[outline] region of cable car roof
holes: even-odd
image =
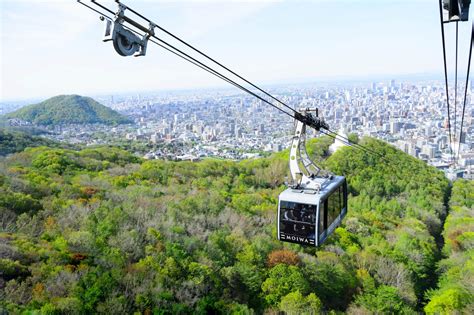
[[[330,180],[321,187],[320,191],[314,191],[299,189],[289,188],[284,191],[280,194],[280,200],[300,203],[311,204],[317,204],[321,199],[325,199],[333,191],[342,184],[345,180],[345,176],[333,176],[333,179]]]

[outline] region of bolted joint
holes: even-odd
[[[308,113],[304,114],[297,112],[295,114],[295,119],[312,128],[313,128],[318,131],[322,128],[324,129],[328,129],[329,127],[328,125],[322,118],[316,117]]]

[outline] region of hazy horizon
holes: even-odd
[[[340,76],[320,78],[297,79],[292,81],[286,80],[282,80],[278,82],[252,82],[265,89],[274,89],[285,85],[289,86],[298,85],[304,86],[309,85],[319,86],[326,85],[334,86],[339,85],[356,85],[387,82],[393,79],[400,82],[438,81],[444,82],[443,74],[432,74],[416,73],[414,74],[385,75],[371,76],[372,77],[358,76],[350,77]],[[13,103],[22,103],[40,101],[59,95],[70,95],[74,94],[93,97],[120,96],[125,96],[135,94],[141,94],[180,93],[187,93],[191,92],[195,93],[200,91],[205,92],[216,92],[229,91],[233,90],[237,94],[244,94],[246,93],[227,83],[222,81],[219,85],[202,87],[193,87],[153,89],[141,89],[126,91],[111,91],[84,93],[77,93],[73,91],[57,94],[40,95],[27,98],[0,99],[0,104]],[[464,83],[461,77],[458,88]]]

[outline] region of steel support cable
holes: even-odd
[[[446,52],[445,41],[444,28],[443,15],[442,0],[439,0],[440,23],[441,27],[442,43],[443,51],[444,71],[445,81],[446,97],[448,116],[448,129],[450,149],[451,155],[453,159],[452,140],[451,130],[450,111],[449,95],[448,84],[448,75],[447,71]]]
[[[460,148],[462,134],[462,130],[464,121],[465,113],[467,98],[467,93],[469,80],[470,70],[471,61],[473,44],[474,34],[474,20],[472,24],[471,34],[470,47],[468,60],[468,64],[466,77],[465,86],[464,96],[462,114],[461,118],[460,133],[458,146],[457,155],[457,156],[459,160]]]
[[[190,48],[214,63],[218,65],[234,75],[271,98],[284,106],[292,111],[296,114],[297,116],[298,112],[272,95],[257,86],[248,80],[244,78],[225,66],[193,46],[188,43],[177,36],[173,34],[136,11],[129,7],[124,5],[126,8],[128,10],[149,23],[151,23],[164,32]],[[295,119],[297,118],[288,114],[287,112],[283,111],[278,107],[245,88],[206,65],[192,57],[175,47],[171,45],[165,41],[159,38],[155,35],[151,35],[155,39],[177,51],[212,71],[217,73],[222,77],[226,78],[226,81],[240,88],[263,101],[268,104],[280,110]],[[105,10],[113,14],[116,14],[111,10],[94,0],[90,0],[95,4]],[[364,147],[360,145],[353,143],[348,139],[340,135],[333,131],[331,132],[351,143],[357,147]],[[116,0],[117,4],[121,2]],[[375,150],[373,154],[377,154]]]
[[[141,14],[132,9],[127,6],[125,6],[127,9],[139,17],[148,22],[154,24],[157,28],[178,41],[214,63],[245,82],[251,86],[287,108],[296,113],[298,112],[287,104],[275,97],[258,86],[224,65],[208,55],[174,34],[157,24],[152,21]],[[120,3],[120,1],[116,0],[117,3]]]
[[[208,72],[218,77],[242,90],[254,96],[281,111],[294,119],[297,119],[294,116],[284,111],[280,108],[271,103],[245,88],[224,76],[219,73],[211,68],[190,56],[164,41],[158,38],[158,40],[184,54],[185,56],[182,55],[150,39],[150,41],[170,52],[195,65]],[[345,144],[349,145],[369,153],[375,154],[381,156],[380,154],[361,145],[353,142],[346,138],[340,135],[333,131],[329,131],[336,135],[334,136],[324,133],[336,139],[336,136],[340,139],[339,140],[343,139]],[[140,33],[124,25],[126,28],[139,35],[141,35]],[[113,13],[113,11],[109,10],[101,5],[98,5],[108,11]],[[111,20],[113,19],[107,16],[105,16]],[[188,59],[187,56],[193,60]]]
[[[324,129],[326,130],[330,133],[339,138],[342,139],[350,144],[350,145],[358,148],[372,154],[377,155],[380,157],[383,157],[383,155],[367,147],[351,141],[351,140],[338,134],[334,131],[328,129]]]
[[[150,38],[149,41],[172,53],[181,58],[208,72],[221,79],[229,83],[247,93],[270,105],[271,106],[285,114],[295,119],[295,116],[285,111],[279,107],[271,103],[267,100],[258,95],[239,84],[216,71],[198,60],[180,50],[172,45],[161,39],[154,36],[152,37],[160,42],[157,42]],[[138,35],[142,35],[139,32],[125,25],[122,26]],[[112,20],[112,18],[103,13],[93,9],[96,12],[100,14],[105,18]],[[89,8],[89,6],[81,2],[81,0],[77,1]]]
[[[287,112],[279,107],[269,102],[246,88],[226,77],[218,72],[207,66],[198,61],[184,53],[181,54],[181,51],[177,49],[175,47],[164,41],[159,39],[158,40],[164,44],[164,45],[160,44],[159,42],[149,39],[153,43],[164,49],[185,60],[217,77],[232,85],[245,92],[251,95],[268,104],[278,110],[294,119],[296,118],[292,114]],[[137,32],[128,28],[130,30],[136,33]],[[164,46],[165,45],[169,46],[168,47]],[[176,51],[172,50],[176,49]]]
[[[166,42],[158,38],[158,40],[178,51],[184,55],[184,56],[169,49],[160,44],[153,41],[152,42],[191,63],[212,74],[222,79],[240,89],[247,93],[248,93],[266,103],[281,111],[295,120],[297,118],[278,107],[264,99],[258,95],[236,83],[228,78],[209,67],[196,60],[188,55]],[[327,135],[335,139],[336,137],[340,140],[342,139],[344,143],[350,146],[354,147],[367,153],[371,153],[379,156],[383,156],[381,154],[352,141],[347,138],[342,136],[335,132],[328,129],[323,129],[328,131],[329,133],[323,132]]]
[[[206,58],[237,77],[250,85],[271,98],[297,114],[298,112],[290,106],[278,99],[272,95],[251,82],[238,74],[224,65],[187,42],[167,30],[149,19],[133,9],[125,5],[126,9],[149,23],[151,23],[159,29],[170,36],[193,50]],[[349,143],[355,146],[364,147],[356,143],[351,142],[349,139],[342,136],[333,131],[326,129],[330,132],[344,139]],[[98,3],[94,0],[91,1],[104,9],[109,10],[110,13],[115,13],[104,6]],[[155,36],[154,36],[152,36],[161,41],[163,41]],[[118,0],[114,0],[118,3],[121,2]],[[378,154],[377,152],[373,151],[374,154]]]
[[[342,137],[339,135],[335,135],[329,132],[325,129],[321,129],[323,130],[319,130],[319,132],[336,140],[338,140],[342,142],[344,144],[358,149],[367,153],[371,153],[370,151],[363,146],[359,145],[358,144],[353,142],[346,138]]]
[[[373,151],[371,152],[364,149],[359,149],[361,150],[368,154],[378,156],[388,167],[390,169],[394,172],[393,173],[397,178],[402,179],[399,173],[399,169],[398,168],[399,164],[398,162],[393,160],[389,160],[388,157],[377,152]],[[336,140],[337,139],[341,141],[343,143],[348,146],[358,148],[354,146],[355,143],[351,142],[344,141],[340,139],[339,138],[339,136],[335,136],[332,134],[326,132],[326,130],[320,130],[321,133],[332,138]],[[368,148],[363,146],[362,146],[364,148]]]
[[[86,4],[80,0],[77,0],[77,2],[86,7],[102,16],[103,16],[109,19],[110,20],[111,20],[113,19],[109,17],[105,14],[95,9],[87,4]],[[115,14],[114,12],[113,14]]]
[[[456,26],[455,47],[455,87],[454,96],[455,94],[454,101],[454,133],[453,131],[454,137],[454,146],[455,144],[456,137],[457,119],[457,93],[458,73],[458,21],[456,21]],[[456,164],[456,157],[454,160],[454,164]]]
[[[296,119],[296,117],[285,111],[262,97],[216,71],[205,64],[156,36],[152,37],[165,45],[163,45],[149,38],[151,42],[159,46],[185,60],[204,70],[225,81],[253,96],[266,103],[294,119]],[[337,137],[343,140],[344,143],[364,151],[367,153],[371,153],[379,156],[383,156],[381,154],[356,143],[354,143],[347,138],[340,135],[333,131],[327,130],[333,134],[323,133],[335,139]],[[110,20],[114,20],[112,18],[100,12],[81,2],[81,0],[76,0],[80,3],[98,13]],[[116,13],[93,0],[90,1],[109,13],[114,14]],[[139,32],[125,25],[122,25],[126,28],[138,35],[142,35]],[[268,92],[263,91],[265,95],[269,95],[274,99],[281,103],[280,101],[272,96]],[[288,108],[297,113],[294,109],[282,103]],[[127,8],[139,16],[143,17],[131,9]],[[149,21],[148,19],[144,18],[145,20]],[[243,79],[244,81],[248,82],[247,80]],[[249,83],[253,86],[255,85]]]
[[[324,129],[325,133],[333,138],[336,139],[343,141],[344,143],[357,148],[371,154],[380,155],[379,153],[374,151],[372,153],[370,149],[357,143],[352,141],[346,137],[343,136],[329,129]]]
[[[154,35],[152,37],[159,41],[159,42],[163,44],[184,56],[188,58],[184,60],[191,60],[202,66],[200,67],[207,69],[211,73],[221,78],[225,78],[225,81],[228,82],[251,95],[257,98],[263,102],[271,106],[288,115],[293,118],[295,118],[295,116],[287,112],[278,106],[265,99],[259,95],[253,92],[232,80],[205,64],[193,57],[172,45]],[[297,112],[291,109],[296,114]]]

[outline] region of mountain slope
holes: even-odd
[[[16,111],[6,115],[6,118],[16,118],[39,125],[77,124],[93,123],[112,124],[128,123],[129,119],[113,110],[101,104],[89,97],[85,97],[77,95],[59,95],[46,100],[40,103],[27,106]]]
[[[361,143],[384,155],[391,163],[348,147],[330,157],[325,164],[335,172],[347,176],[350,192],[348,216],[323,247],[314,249],[276,240],[276,214],[278,195],[284,188],[283,183],[287,170],[287,157],[281,154],[268,158],[238,162],[213,160],[196,162],[143,161],[126,152],[110,147],[76,151],[59,149],[35,148],[8,157],[0,166],[0,213],[3,213],[0,239],[3,243],[0,282],[5,288],[0,305],[11,313],[40,311],[46,313],[106,313],[112,309],[118,313],[253,313],[259,314],[281,311],[292,314],[343,311],[355,314],[379,313],[414,314],[425,306],[424,294],[436,280],[434,275],[439,254],[434,238],[440,234],[448,183],[441,172],[379,141],[364,139]]]

